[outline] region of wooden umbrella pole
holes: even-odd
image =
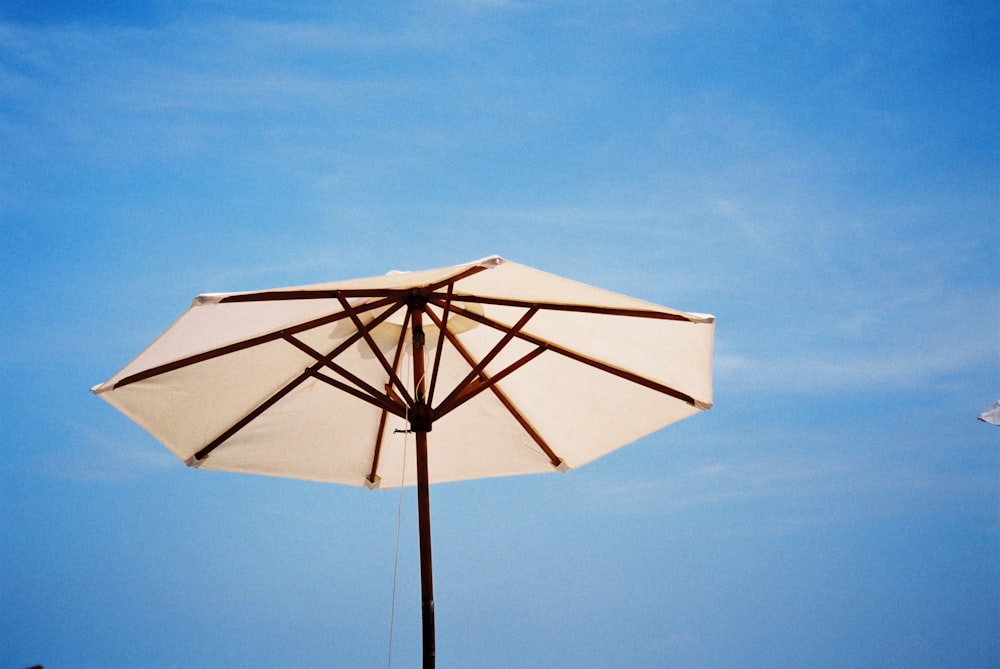
[[[425,342],[422,327],[422,313],[426,303],[421,299],[412,301],[409,306],[412,317],[412,344],[415,404],[410,408],[410,428],[416,436],[417,489],[422,610],[423,669],[434,669],[436,659],[433,588],[427,443],[427,433],[431,428],[432,418],[425,397],[426,389],[423,351]]]

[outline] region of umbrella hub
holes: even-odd
[[[411,432],[428,432],[432,431],[433,413],[431,408],[422,398],[408,408],[407,415]]]
[[[422,292],[414,289],[406,300],[407,307],[412,317],[411,329],[413,354],[415,363],[414,374],[416,401],[408,408],[407,415],[412,432],[422,433],[431,432],[433,419],[432,410],[425,397],[423,359],[422,354],[425,343],[425,335],[422,325],[422,314],[426,311],[427,303],[427,296]]]
[[[423,312],[425,309],[428,301],[426,295],[422,293],[419,289],[412,289],[406,300],[406,302],[408,309],[411,313],[416,311]]]

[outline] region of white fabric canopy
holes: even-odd
[[[121,371],[92,390],[147,430],[183,461],[198,467],[350,484],[388,487],[414,484],[412,460],[403,468],[408,414],[421,401],[414,389],[410,311],[422,308],[427,392],[433,423],[428,438],[429,482],[543,472],[576,467],[712,405],[711,364],[714,327],[713,316],[681,312],[562,278],[492,256],[466,265],[262,292],[202,295],[165,333]],[[439,345],[441,323],[450,333]],[[480,371],[473,367],[492,355]]]
[[[990,407],[979,415],[977,419],[990,424],[1000,426],[1000,399]]]

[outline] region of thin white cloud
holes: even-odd
[[[740,392],[768,392],[776,394],[846,392],[858,394],[879,393],[889,390],[911,390],[931,387],[955,375],[980,371],[996,364],[997,350],[996,344],[984,336],[967,340],[946,342],[931,349],[911,345],[900,349],[889,348],[859,354],[846,349],[824,350],[820,348],[790,351],[788,355],[778,357],[721,352],[714,357],[716,385]]]
[[[436,4],[443,7],[454,8],[459,10],[468,11],[507,10],[525,10],[532,7],[532,3],[516,0],[437,0]]]
[[[72,437],[63,447],[45,451],[40,457],[39,466],[42,474],[49,477],[81,482],[114,483],[133,481],[180,464],[165,448],[153,448],[150,441],[140,445],[133,439],[118,435],[113,435],[81,423],[67,424],[68,432]]]
[[[717,380],[739,389],[825,392],[870,387],[914,388],[947,374],[995,361],[994,325],[965,321],[971,312],[948,295],[967,249],[951,240],[962,231],[928,232],[927,223],[939,213],[917,202],[893,209],[885,203],[854,203],[845,212],[833,210],[836,199],[806,184],[837,175],[845,168],[823,145],[796,145],[797,138],[784,134],[776,111],[761,107],[726,110],[724,95],[709,93],[673,106],[660,122],[661,133],[634,160],[657,169],[635,177],[625,194],[612,187],[595,196],[591,183],[581,185],[583,200],[567,206],[568,196],[535,206],[453,207],[439,224],[495,240],[498,229],[518,225],[562,237],[635,247],[637,263],[625,273],[606,269],[613,287],[660,286],[664,294],[711,296],[709,303],[671,305],[713,312],[718,316]],[[327,120],[391,108],[420,86],[420,79],[365,77],[362,84],[280,56],[287,52],[306,59],[315,54],[438,48],[436,30],[417,20],[375,33],[363,26],[223,18],[200,23],[173,23],[158,31],[102,27],[35,29],[0,25],[0,43],[14,54],[20,68],[42,76],[10,78],[9,94],[38,110],[49,142],[110,162],[199,155],[226,145],[233,133],[231,120],[263,111],[278,117],[267,126],[244,125],[242,132],[260,135],[262,149],[243,141],[242,158],[255,151],[287,170],[307,166],[330,217],[344,220],[353,214],[343,202],[343,189],[390,181],[401,172],[419,172],[424,157],[460,146],[462,126],[422,127],[420,135],[376,121],[375,143],[403,147],[403,151],[379,151],[377,165],[363,162],[368,146],[341,147],[342,135],[316,142],[311,134],[291,135],[281,125],[281,112],[303,106],[333,114]],[[662,150],[696,140],[710,126],[717,146],[734,147],[756,162],[736,161],[721,174],[709,175],[713,160],[688,176],[681,171],[694,163]],[[896,226],[916,220],[918,238],[886,245]],[[231,267],[217,273],[222,279],[272,273],[269,269]],[[738,301],[753,303],[761,312],[728,317]],[[601,248],[591,248],[591,266],[599,265]],[[422,216],[429,220],[442,212],[427,206]],[[373,227],[381,216],[368,210],[365,215]],[[279,155],[265,139],[278,136]],[[52,92],[34,81],[53,81]],[[388,205],[381,218],[396,217]]]
[[[933,504],[960,499],[975,490],[987,495],[996,488],[993,472],[937,472],[918,463],[907,464],[895,458],[857,456],[831,449],[823,455],[775,453],[756,451],[734,455],[724,460],[672,472],[667,471],[625,481],[602,478],[588,496],[594,497],[595,513],[637,515],[710,511],[720,520],[731,517],[733,524],[719,523],[720,532],[759,535],[779,535],[865,521],[890,519],[906,513],[911,504]],[[748,515],[755,517],[751,527],[744,522]]]

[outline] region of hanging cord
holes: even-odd
[[[400,548],[401,526],[402,508],[404,492],[405,470],[408,437],[404,432],[400,486],[400,490],[397,507],[397,519],[395,553],[394,560],[392,594],[391,600],[390,623],[388,653],[388,662],[387,669],[391,669],[394,623],[394,618],[397,584],[398,564]]]

